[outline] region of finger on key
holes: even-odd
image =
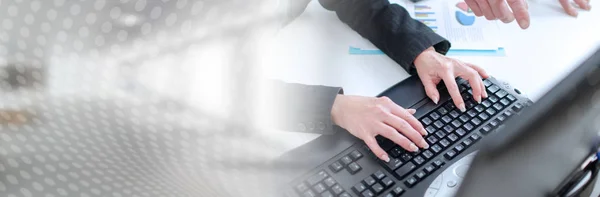
[[[429,76],[425,75],[424,76],[420,76],[423,85],[427,95],[435,104],[438,104],[440,97],[439,91],[437,90],[437,86]]]
[[[467,79],[472,89],[472,92],[473,98],[477,103],[481,103],[482,93],[481,86],[482,82],[481,78],[477,73],[476,71],[472,70],[468,73]]]
[[[445,72],[443,79],[449,93],[453,101],[457,108],[463,112],[467,111],[466,110],[465,105],[459,90],[456,82],[455,79],[454,73],[447,72],[446,74]]]
[[[529,27],[530,21],[528,10],[528,6],[526,0],[507,0],[507,2],[513,12],[515,18],[522,29],[526,29]]]
[[[416,110],[414,109],[407,109],[408,112],[412,115],[414,115],[416,112]]]
[[[384,123],[392,127],[396,133],[398,132],[410,139],[413,142],[419,146],[423,148],[429,147],[428,146],[422,135],[422,133],[420,133],[411,126],[408,122],[398,116],[392,115],[384,119]],[[379,133],[382,134],[386,134],[384,133]]]
[[[386,125],[383,125],[389,128],[387,129],[382,129],[380,135],[387,138],[388,139],[399,145],[406,150],[413,152],[417,152],[419,148],[417,146],[414,142],[410,140],[401,133],[397,132],[396,129],[394,129]],[[428,149],[428,145],[423,139],[423,143],[424,141],[426,145],[421,147],[427,147]]]
[[[467,65],[477,71],[482,78],[485,79],[489,78],[490,77],[484,69],[476,65],[468,63],[466,63]],[[482,91],[482,96],[483,98],[487,98],[488,96],[487,91]],[[485,86],[482,81],[481,86],[482,90],[485,90]]]
[[[380,159],[386,162],[389,162],[390,160],[390,159],[388,155],[379,145],[373,136],[366,136],[368,137],[364,137],[363,140],[365,143],[374,154]]]
[[[401,107],[395,104],[392,106],[390,106],[391,112],[394,115],[402,119],[408,123],[411,127],[422,135],[427,135],[427,132],[424,128],[420,121],[419,121],[407,110],[405,110]]]

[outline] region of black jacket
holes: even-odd
[[[432,46],[440,53],[446,54],[450,47],[450,43],[445,39],[420,22],[411,18],[408,12],[402,7],[396,4],[390,4],[388,0],[319,0],[322,6],[331,11],[335,11],[340,20],[371,42],[411,74],[416,74],[413,62],[418,55],[428,48]],[[280,102],[273,106],[276,111],[272,114],[276,123],[276,128],[291,131],[327,134],[331,132],[334,125],[330,114],[335,97],[343,93],[341,87],[316,86],[275,82],[273,89],[277,94],[275,99]]]

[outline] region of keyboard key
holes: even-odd
[[[427,173],[423,172],[425,171],[421,171],[415,174],[415,176],[420,180],[421,180],[427,176]]]
[[[437,144],[436,144],[432,146],[431,145],[431,150],[435,153],[437,154],[438,153],[443,149]]]
[[[506,120],[506,116],[502,115],[498,116],[497,120],[500,122],[504,122]]]
[[[440,160],[437,160],[433,162],[433,164],[436,168],[440,168],[438,167],[445,165],[445,162],[444,162]]]
[[[443,139],[440,141],[440,145],[444,148],[445,148],[450,145],[450,143],[447,139]]]
[[[454,150],[458,153],[462,152],[465,148],[466,147],[461,144],[459,144],[455,146],[454,149]]]
[[[452,121],[452,117],[451,119],[448,115],[446,115],[442,117],[442,121],[446,124],[450,123]]]
[[[322,195],[319,196],[324,197],[335,197],[330,193],[332,192],[326,191],[320,194]]]
[[[335,180],[331,177],[330,177],[324,180],[325,185],[329,188],[330,187],[331,187],[336,184]]]
[[[461,115],[459,118],[459,120],[463,123],[464,123],[468,122],[470,118],[469,117],[469,116],[465,114],[466,115]]]
[[[472,118],[474,119],[471,119],[470,123],[476,126],[478,126],[482,123],[481,120],[476,117]]]
[[[501,90],[497,92],[496,93],[495,95],[500,98],[502,98],[506,96],[507,94],[508,96],[508,92],[505,91],[505,90]]]
[[[482,113],[478,115],[479,118],[484,121],[488,119],[489,117],[486,113]]]
[[[446,159],[450,160],[454,158],[455,157],[457,153],[453,150],[449,150],[451,151],[446,152],[446,154],[444,155]]]
[[[474,106],[476,107],[474,108],[477,112],[481,112],[485,110],[485,108],[481,105],[476,105],[478,106]]]
[[[425,159],[421,156],[417,156],[412,160],[418,165],[420,165],[424,163],[425,161]]]
[[[460,112],[455,109],[453,110],[449,113],[450,117],[454,118],[458,118],[456,117],[460,116]]]
[[[468,111],[467,110],[467,115],[472,118],[473,117],[477,116],[478,113],[473,109],[472,109]],[[461,121],[466,122],[470,119],[467,117],[467,119],[463,120],[461,115]]]
[[[408,162],[411,158],[412,160],[412,155],[410,153],[406,152],[401,155],[401,160],[405,162]]]
[[[438,138],[434,137],[436,136],[431,135],[427,137],[426,140],[429,144],[435,144],[438,140]]]
[[[440,139],[443,138],[446,134],[444,131],[440,130],[434,134]]]
[[[312,186],[320,182],[329,176],[328,175],[325,171],[321,171],[316,174],[308,178],[307,181],[310,186]]]
[[[466,147],[468,147],[473,143],[471,139],[466,139],[461,143]]]
[[[477,105],[473,100],[469,100],[465,102],[465,105],[466,109],[470,109]]]
[[[400,157],[401,154],[405,152],[401,147],[397,146],[395,147],[391,150],[389,152],[390,156],[394,158],[396,158]]]
[[[360,193],[367,189],[367,188],[364,184],[359,182],[360,183],[356,183],[358,184],[354,185],[352,189],[357,193]]]
[[[476,134],[472,134],[470,137],[470,138],[472,141],[476,141],[480,139],[481,137],[480,136]]]
[[[373,190],[376,195],[378,195],[382,193],[384,189],[384,188],[381,184],[377,183],[374,185],[373,185],[371,189]]]
[[[455,129],[451,126],[449,125],[445,125],[447,126],[444,126],[443,131],[444,129],[445,133],[450,133]]]
[[[378,143],[383,150],[387,152],[391,149],[396,146],[396,144],[390,140],[386,138],[381,136],[377,136],[376,139]],[[343,157],[342,159],[344,159]],[[351,159],[350,161],[352,161]]]
[[[458,136],[462,137],[463,136],[467,133],[463,128],[459,128],[455,130],[455,132]]]
[[[353,160],[348,156],[345,156],[340,159],[343,164],[346,165],[350,164]]]
[[[399,186],[395,187],[392,191],[393,194],[397,196],[398,196],[404,193],[405,190],[403,189]]]
[[[431,173],[437,169],[432,165],[427,165],[424,169],[425,172],[427,173]]]
[[[395,171],[396,174],[401,178],[403,178],[411,172],[416,169],[416,165],[411,162],[409,162],[400,168]]]
[[[488,87],[492,85],[492,84],[493,83],[488,80],[483,80],[483,84],[486,86],[484,87]]]
[[[382,179],[381,182],[383,184],[384,188],[388,188],[395,184],[395,182],[391,179],[388,177],[386,177]]]
[[[437,113],[436,112],[432,112],[429,116],[432,121],[438,120],[441,116]]]
[[[516,104],[512,107],[512,109],[513,111],[518,112],[522,110],[524,106],[522,104],[518,103]]]
[[[422,154],[423,157],[427,160],[428,160],[434,156],[434,154],[429,150],[425,150]]]
[[[337,197],[351,197],[349,194],[344,192],[344,193],[341,194]]]
[[[310,190],[306,191],[303,195],[305,197],[317,197],[317,193],[316,195],[312,190]]]
[[[510,102],[508,99],[504,98],[500,100],[500,103],[505,106],[507,106],[511,103]]]
[[[433,121],[428,117],[424,117],[421,121],[424,125],[428,125],[432,123]]]
[[[342,193],[343,192],[344,192],[343,188],[339,185],[336,185],[331,188],[331,189],[335,195],[338,195]]]
[[[449,102],[443,106],[449,111],[454,110],[456,108],[453,103]]]
[[[440,129],[445,125],[440,121],[439,120],[434,122],[434,126],[438,129]]]
[[[490,101],[486,100],[482,102],[481,105],[485,108],[489,108],[492,104]]]
[[[480,129],[481,133],[486,134],[490,133],[492,131],[492,127],[490,125],[487,125],[483,126],[481,130]]]
[[[463,126],[463,128],[467,131],[471,131],[475,128],[474,127],[471,123],[465,123]]]
[[[418,181],[415,177],[411,177],[405,181],[405,183],[408,187],[412,188]]]
[[[493,116],[496,112],[497,111],[492,108],[488,108],[487,110],[486,108],[486,113],[491,116]]]
[[[439,114],[443,116],[444,115],[448,113],[449,112],[446,108],[442,107],[440,107],[437,111]]]
[[[364,191],[360,194],[364,197],[374,197],[375,195],[372,191],[368,190]]]
[[[501,89],[497,86],[495,85],[493,85],[488,88],[488,92],[492,94]]]
[[[389,169],[394,170],[403,165],[405,163],[399,158],[392,158],[391,157],[390,162],[386,162],[382,161],[381,162],[389,168]]]
[[[489,95],[488,100],[493,103],[499,102],[498,101],[499,98],[494,95]]]
[[[513,114],[510,110],[506,110],[508,111],[505,111],[503,115],[507,117],[507,118],[513,115]]]
[[[500,124],[499,123],[497,120],[494,120],[490,122],[490,125],[495,128],[496,127]]]
[[[367,177],[367,178],[363,180],[365,184],[367,187],[371,186],[376,183],[376,180],[372,177],[368,176],[370,177]]]
[[[456,128],[460,127],[462,124],[459,120],[455,120],[450,123]]]
[[[377,171],[371,175],[375,178],[375,179],[380,180],[386,177],[386,175],[380,170]]]
[[[301,183],[296,186],[296,190],[301,193],[309,189],[305,183]]]
[[[349,164],[347,170],[348,168],[348,170],[351,174],[355,174],[356,173],[362,169],[357,163],[353,162]]]
[[[313,187],[313,189],[317,192],[315,193],[320,193],[324,192],[327,188],[321,183],[318,183],[318,184]]]
[[[457,136],[453,133],[449,135],[448,134],[448,139],[452,142],[454,142],[458,140],[458,136]]]
[[[329,167],[332,171],[336,173],[343,169],[343,165],[338,161],[336,161],[330,165],[329,166]]]
[[[351,158],[356,161],[357,160],[361,158],[362,157],[362,153],[361,153],[357,150],[355,150],[351,152],[350,155]]]
[[[498,103],[494,104],[493,107],[494,109],[499,111],[503,109],[504,106],[502,104]]]
[[[508,98],[511,102],[517,100],[516,97],[512,96],[514,95],[509,95],[505,98]]]
[[[438,130],[432,126],[428,126],[425,128],[428,133],[428,134],[432,134],[436,132]]]
[[[463,92],[468,89],[464,86],[460,85],[458,86],[459,88],[459,92]]]

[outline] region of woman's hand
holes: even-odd
[[[429,146],[423,137],[427,133],[422,125],[413,115],[416,111],[413,109],[404,109],[386,97],[377,98],[371,97],[354,96],[338,95],[335,99],[331,114],[334,122],[338,125],[347,130],[353,135],[363,140],[376,156],[384,161],[389,162],[389,157],[385,151],[380,147],[374,136],[380,135],[394,142],[409,151],[417,151],[418,147],[428,148]]]
[[[436,104],[439,102],[440,96],[436,86],[443,80],[453,101],[457,108],[463,112],[466,112],[465,104],[462,99],[461,94],[455,80],[458,77],[468,80],[473,90],[473,96],[474,100],[480,103],[482,99],[488,96],[483,83],[482,78],[487,78],[489,77],[483,69],[477,66],[454,59],[445,56],[436,52],[433,48],[429,48],[418,56],[414,62],[418,74],[424,86],[427,95]]]

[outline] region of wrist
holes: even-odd
[[[340,94],[336,94],[338,95],[335,97],[333,105],[331,111],[331,118],[333,122],[337,125],[340,125],[341,113],[341,109],[342,107],[340,106],[342,102],[344,95]]]
[[[415,66],[416,67],[418,66],[420,62],[424,62],[425,60],[430,58],[435,55],[439,55],[438,54],[434,47],[429,47],[419,54],[415,59],[413,63]]]

